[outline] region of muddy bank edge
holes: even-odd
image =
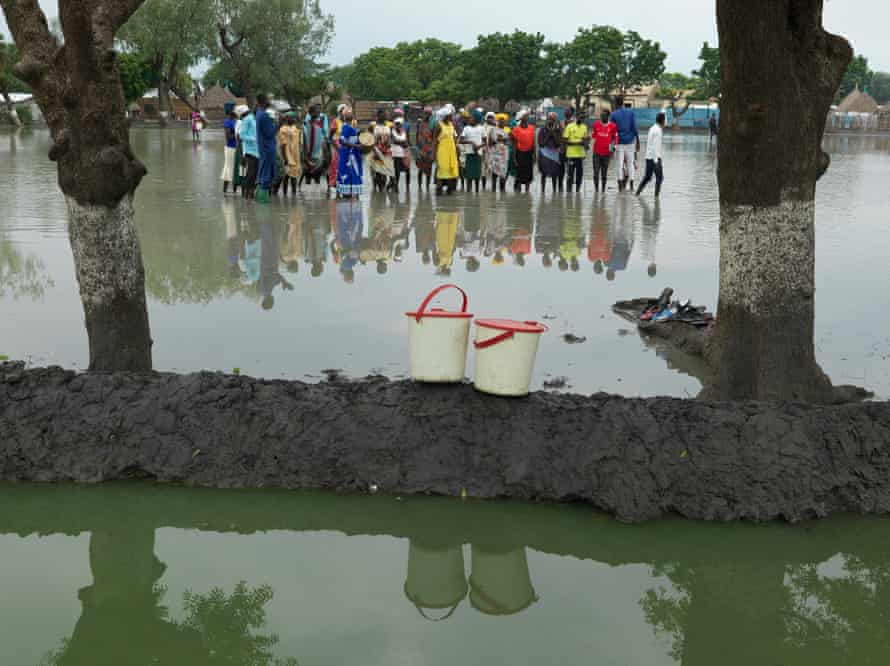
[[[478,394],[469,386],[427,386],[381,379],[313,384],[204,373],[185,375],[80,374],[58,368],[24,369],[21,364],[0,363],[0,481],[95,482],[144,477],[196,486],[310,488],[366,492],[373,483],[383,492],[460,495],[463,488],[470,497],[585,502],[627,521],[642,521],[670,512],[705,520],[801,520],[841,512],[890,513],[890,405],[884,402],[827,407],[802,404],[712,403],[667,398],[633,399],[605,395],[585,396],[536,393],[525,399],[501,399]]]

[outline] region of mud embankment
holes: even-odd
[[[91,483],[136,477],[200,486],[310,488],[366,492],[374,484],[381,492],[456,495],[562,501],[583,501],[624,520],[638,521],[673,512],[697,519],[801,520],[837,512],[890,513],[890,406],[886,402],[826,407],[802,404],[716,403],[664,398],[648,399],[539,393],[518,401],[479,395],[470,386],[440,387],[377,379],[309,384],[206,373],[186,375],[79,374],[57,368],[25,370],[20,364],[0,364],[0,480]]]

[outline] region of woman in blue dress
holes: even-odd
[[[343,112],[344,120],[340,141],[339,158],[337,182],[337,193],[338,197],[358,199],[362,195],[363,172],[363,158],[358,139],[358,133],[353,124],[353,114],[352,109],[347,107]]]

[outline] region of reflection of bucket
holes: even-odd
[[[467,594],[468,584],[466,579],[462,544],[438,549],[417,544],[412,540],[410,544],[407,576],[404,588],[406,596],[417,608],[423,617],[436,621],[443,620],[451,616],[457,607]],[[423,608],[430,609],[451,609],[445,616],[433,619],[424,612]]]
[[[477,321],[477,333],[474,345],[476,349],[476,365],[474,385],[477,390],[487,393],[504,396],[523,396],[528,394],[541,333],[549,330],[546,325],[533,322],[522,322],[510,320],[488,319]]]
[[[470,324],[473,315],[467,312],[467,296],[460,288],[453,285],[443,285],[431,292],[425,299],[416,312],[406,313],[409,318],[410,334],[409,340],[411,377],[416,381],[429,382],[460,382],[464,379]],[[457,289],[463,296],[463,303],[461,311],[448,311],[441,309],[426,310],[427,306],[438,293],[447,288]]]
[[[518,613],[526,609],[538,600],[537,596],[531,582],[526,555],[525,547],[505,552],[491,552],[472,545],[472,572],[470,578],[470,601],[473,607],[486,615],[510,615]]]

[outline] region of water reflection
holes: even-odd
[[[168,567],[155,556],[155,532],[145,527],[128,527],[124,521],[119,527],[92,532],[89,543],[89,560],[93,583],[78,591],[82,611],[71,636],[62,641],[62,646],[48,654],[42,662],[48,666],[108,666],[132,663],[242,664],[252,666],[297,666],[296,658],[277,658],[272,652],[279,640],[277,635],[258,633],[266,623],[266,606],[273,598],[273,590],[268,584],[251,590],[245,582],[238,583],[229,595],[217,587],[201,595],[188,590],[184,595],[185,618],[179,621],[171,620],[164,602],[166,589],[158,583]]]
[[[238,290],[248,294],[255,290],[264,308],[273,307],[276,288],[289,290],[302,262],[309,266],[311,277],[322,277],[327,261],[336,263],[343,281],[351,285],[365,270],[384,276],[411,255],[433,276],[449,278],[457,267],[474,274],[487,266],[520,270],[531,267],[578,273],[586,262],[596,274],[604,273],[610,282],[629,269],[638,232],[642,248],[641,255],[651,278],[656,274],[655,252],[661,217],[661,203],[640,202],[630,197],[582,199],[557,196],[550,199],[542,197],[524,215],[494,195],[463,200],[439,198],[421,193],[416,198],[376,196],[365,201],[289,200],[265,207],[230,199],[221,203],[228,262],[228,275],[236,277],[241,284],[205,288],[203,298]],[[203,232],[185,232],[172,250],[185,249],[183,243],[193,242],[194,259],[174,261],[169,244],[155,242],[154,236],[164,233],[163,223],[145,229],[149,293],[167,302],[192,297],[179,273],[203,266],[201,256],[207,254]],[[221,270],[207,270],[208,278],[220,279]],[[170,293],[174,285],[182,285],[182,294]]]
[[[594,621],[587,628],[617,652],[611,663],[635,663],[633,646],[647,646],[654,631],[654,664],[783,664],[788,665],[885,663],[890,656],[890,557],[890,523],[877,519],[844,518],[805,527],[700,524],[670,519],[642,526],[620,525],[579,508],[378,497],[342,497],[314,494],[206,491],[132,485],[97,488],[1,487],[0,500],[18,509],[0,518],[0,534],[89,533],[90,583],[76,592],[82,608],[70,635],[46,661],[55,664],[170,663],[292,664],[278,653],[297,644],[265,628],[272,620],[295,631],[291,618],[311,623],[317,599],[291,596],[272,606],[275,589],[293,583],[256,567],[251,556],[239,561],[236,580],[261,580],[263,584],[217,583],[212,571],[192,570],[203,586],[188,585],[178,612],[169,610],[168,573],[188,569],[188,558],[161,562],[156,553],[156,530],[176,526],[216,546],[275,532],[283,561],[296,557],[285,536],[303,534],[302,548],[308,556],[312,539],[323,539],[331,566],[307,559],[303,568],[287,567],[287,578],[328,580],[322,591],[330,600],[355,597],[354,582],[339,581],[335,572],[345,553],[362,552],[359,580],[385,580],[393,607],[375,598],[379,612],[356,630],[395,635],[422,630],[409,622],[408,608],[418,622],[447,622],[458,642],[497,635],[507,646],[530,629],[519,617],[530,617],[544,649],[579,664],[590,654],[588,640],[576,632],[562,636],[558,625],[608,615],[630,601],[646,625],[622,611],[624,640],[603,633]],[[380,539],[396,540],[396,562],[375,559],[374,552],[388,552]],[[582,570],[606,567],[599,587],[591,587]],[[640,571],[639,563],[646,563],[648,574],[629,579],[621,572]],[[498,629],[481,621],[483,615],[503,617]],[[13,578],[19,562],[6,560],[3,567]],[[571,615],[579,602],[588,614],[577,618]],[[322,622],[312,632],[337,631]],[[353,536],[330,541],[331,531]]]

